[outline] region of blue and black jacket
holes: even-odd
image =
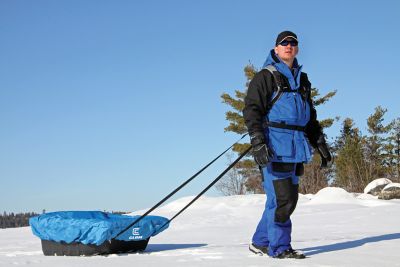
[[[245,107],[243,111],[244,120],[250,134],[257,132],[264,133],[266,142],[269,148],[273,150],[274,154],[273,162],[308,162],[311,160],[312,152],[310,145],[316,148],[318,139],[323,133],[322,128],[317,119],[317,115],[311,97],[311,84],[308,79],[307,74],[301,71],[302,67],[298,65],[297,59],[295,59],[292,70],[271,50],[264,66],[272,65],[278,70],[281,81],[289,90],[286,90],[272,106],[271,101],[277,91],[277,85],[271,72],[263,68],[261,71],[256,74],[250,83],[248,89],[245,99]],[[304,131],[279,128],[267,126],[269,121],[271,122],[304,127]]]

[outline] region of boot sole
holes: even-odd
[[[278,255],[272,258],[281,259],[304,259],[306,258],[306,254],[305,256],[302,252],[301,254],[293,254],[289,256],[289,255],[284,256],[282,255]]]
[[[255,254],[262,256],[267,255],[265,256],[269,256],[269,255],[265,253],[261,250],[255,247],[251,244],[249,246],[249,250]]]

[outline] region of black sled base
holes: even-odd
[[[86,256],[101,255],[133,252],[144,251],[146,248],[150,238],[149,239],[138,241],[127,241],[111,240],[111,242],[107,241],[100,245],[99,246],[91,244],[86,245],[81,243],[72,243],[58,242],[45,240],[41,240],[42,246],[42,250],[45,256]]]

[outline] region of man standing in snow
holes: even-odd
[[[297,35],[289,31],[284,31],[277,36],[275,48],[271,50],[262,70],[255,75],[249,85],[243,113],[253,149],[253,156],[260,169],[263,179],[263,186],[267,196],[267,200],[264,212],[255,232],[249,248],[252,252],[277,258],[290,258],[303,259],[305,255],[291,248],[291,232],[292,226],[290,218],[297,204],[299,178],[304,172],[303,164],[311,161],[312,151],[310,145],[318,151],[321,156],[321,167],[326,167],[331,158],[324,136],[321,125],[319,124],[311,98],[311,86],[306,73],[301,72],[302,67],[298,63],[296,57],[299,51]]]

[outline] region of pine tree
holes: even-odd
[[[242,115],[242,111],[244,108],[244,100],[250,82],[257,72],[256,68],[251,64],[244,67],[244,72],[246,79],[246,91],[235,90],[235,96],[232,96],[227,93],[221,94],[222,102],[228,105],[232,110],[226,112],[226,120],[230,123],[224,130],[227,132],[233,132],[242,135],[248,132]],[[240,161],[237,165],[238,172],[245,177],[244,181],[247,193],[262,193],[263,189],[261,185],[261,176],[258,167],[250,156],[250,153],[244,160]],[[321,172],[316,175],[318,176],[307,177],[309,183],[300,186],[302,193],[308,193],[311,191],[315,191],[315,186],[317,183],[320,190],[326,183],[328,172]],[[312,87],[311,95],[315,106],[323,105],[327,102],[336,94],[336,90],[332,91],[321,97],[318,89]],[[306,166],[305,173],[316,173],[315,168],[319,168],[318,157],[314,157],[312,167]],[[239,154],[244,152],[251,144],[248,143],[234,145],[233,150]],[[320,122],[323,127],[330,127],[336,119],[328,118],[330,119],[321,120]],[[318,180],[315,184],[316,179],[326,181],[322,183]],[[314,187],[311,190],[310,186]]]
[[[368,165],[367,171],[369,176],[373,179],[385,176],[388,174],[390,167],[388,160],[387,145],[387,136],[392,127],[390,122],[387,126],[383,125],[384,118],[383,118],[387,110],[378,105],[373,114],[368,117],[367,121],[369,136],[365,138],[366,140],[364,149],[365,149],[366,158]]]
[[[363,183],[362,179],[369,180],[369,178],[365,176],[365,169],[366,163],[363,151],[363,138],[359,129],[355,127],[352,119],[346,118],[343,122],[340,136],[336,139],[335,146],[336,155],[335,164],[335,177],[333,185],[344,188],[349,191],[356,192],[360,192]]]
[[[388,151],[388,155],[387,160],[388,160],[388,164],[390,167],[389,174],[390,178],[394,181],[400,182],[400,118],[396,118],[396,119],[392,121],[391,126],[392,124],[392,128],[389,133],[388,142],[386,149]]]
[[[235,89],[235,98],[226,93],[222,94],[222,102],[230,106],[234,111],[226,111],[226,118],[229,124],[224,130],[226,132],[232,132],[236,133],[240,135],[247,133],[247,129],[245,125],[244,119],[242,115],[242,111],[244,108],[244,99],[247,94]],[[243,182],[247,192],[258,193],[262,193],[263,189],[260,182],[261,180],[261,176],[258,170],[258,167],[249,155],[244,158],[244,159],[237,163],[235,167],[238,173],[243,176]],[[256,73],[256,70],[253,65],[250,64],[244,67],[244,73],[247,79],[246,88]],[[243,144],[237,144],[233,147],[233,151],[239,154],[243,153],[250,145],[248,142]]]
[[[373,114],[368,117],[367,122],[369,136],[363,136],[357,127],[355,127],[353,121],[349,117],[344,121],[340,136],[335,143],[335,148],[337,155],[335,162],[335,180],[334,184],[352,192],[362,192],[366,185],[374,179],[387,176],[391,169],[390,147],[387,136],[392,127],[392,123],[385,125],[383,123],[385,113],[388,111],[378,106]]]

